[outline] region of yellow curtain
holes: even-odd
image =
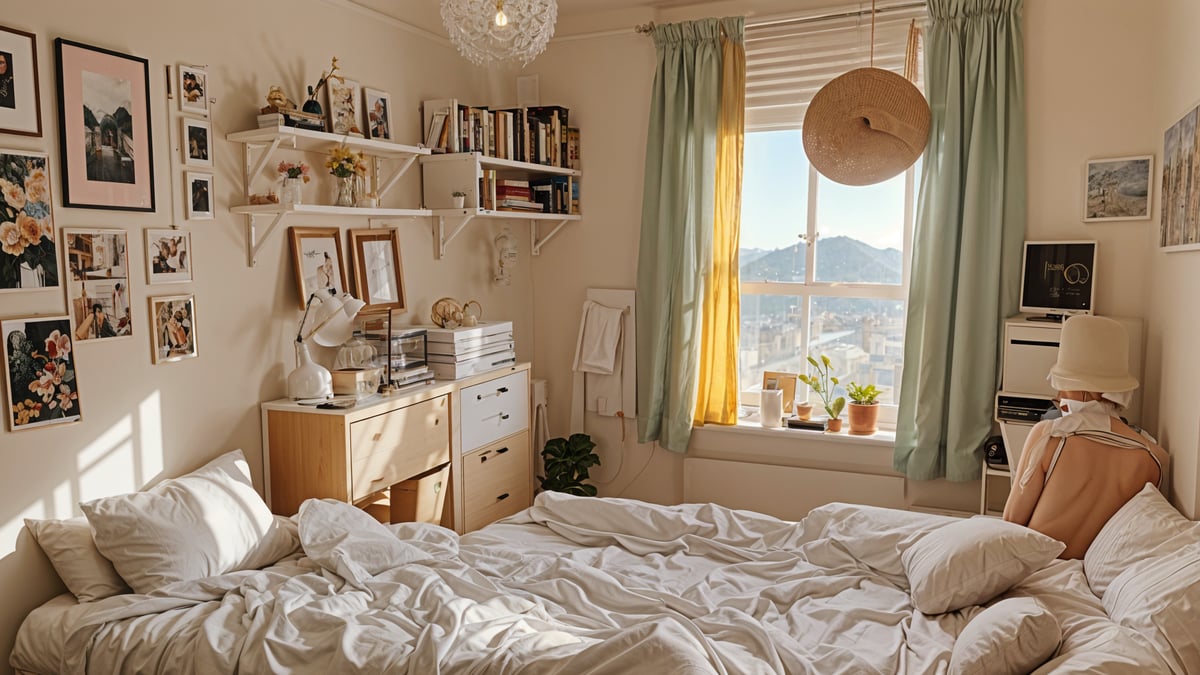
[[[744,18],[723,18],[721,96],[716,158],[714,218],[714,239],[708,281],[704,287],[702,331],[698,396],[695,423],[736,424],[738,399],[737,359],[740,337],[739,246],[744,135],[745,77]]]

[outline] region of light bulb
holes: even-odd
[[[503,10],[503,0],[498,0],[496,5],[497,9],[495,17],[495,25],[498,27],[505,27],[508,23],[508,19]]]

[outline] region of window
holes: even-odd
[[[881,422],[893,421],[902,369],[909,262],[918,165],[884,183],[861,187],[842,186],[819,175],[808,163],[802,144],[801,124],[809,99],[831,78],[869,63],[871,16],[855,3],[837,17],[801,19],[747,27],[747,99],[740,252],[741,328],[739,371],[744,403],[755,405],[765,371],[807,372],[807,355],[828,355],[843,383],[875,384],[882,392]],[[924,2],[884,8],[876,17],[874,66],[901,71],[910,20],[925,17]],[[801,383],[796,398],[811,395]]]

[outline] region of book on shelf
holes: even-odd
[[[455,112],[460,108],[456,98],[426,100],[422,104],[424,138],[428,147],[439,147],[448,152],[459,152],[459,119]],[[441,124],[447,126],[445,135],[435,120],[439,113],[444,113],[445,116]],[[438,146],[430,145],[429,140],[435,132]],[[444,135],[446,140],[445,144],[440,144]]]
[[[575,170],[580,170],[580,130],[576,127],[567,127],[567,168]]]
[[[497,209],[506,210],[523,210],[539,212],[544,212],[544,208],[543,204],[533,201],[518,199],[497,199]]]
[[[325,131],[324,116],[289,110],[275,113],[266,113],[257,115],[257,123],[259,128],[268,128],[284,126],[319,131]]]

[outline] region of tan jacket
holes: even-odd
[[[1062,437],[1050,437],[1051,421],[1040,422],[1031,431],[1012,477],[1012,486],[1003,514],[1004,520],[1024,525],[1066,543],[1061,558],[1082,558],[1092,541],[1110,517],[1148,482],[1162,488],[1161,480],[1170,460],[1166,451],[1113,416],[1110,423],[1113,432],[1145,444],[1149,448],[1121,448],[1082,436],[1068,436],[1048,481],[1046,477]],[[1032,475],[1022,488],[1020,484],[1029,462],[1035,462]]]

